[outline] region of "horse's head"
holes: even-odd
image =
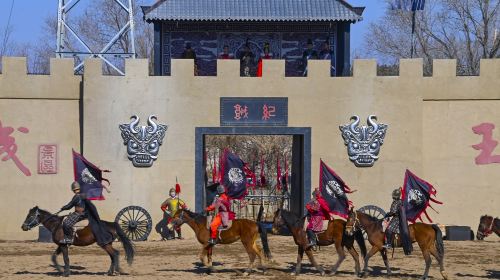
[[[359,230],[360,224],[357,214],[358,213],[354,210],[350,210],[348,214],[348,216],[345,227],[345,232],[348,236],[352,236],[353,235],[355,231]]]
[[[486,215],[484,215],[480,217],[480,220],[476,236],[477,240],[482,240],[490,234],[491,234],[492,231],[493,221],[494,220],[492,216]]]
[[[280,207],[275,213],[273,218],[272,233],[275,234],[279,234],[280,231],[282,226],[284,225],[284,221],[282,215],[281,215],[283,210]]]
[[[40,210],[37,205],[36,207],[31,208],[28,213],[25,220],[22,225],[21,227],[23,231],[27,231],[39,225],[41,221],[40,220]]]
[[[170,223],[174,226],[180,226],[184,223],[185,223],[184,217],[186,214],[184,209],[179,209],[172,218],[172,219]]]

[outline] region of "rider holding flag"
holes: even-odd
[[[306,208],[308,212],[307,217],[308,215],[308,223],[306,232],[309,242],[307,247],[316,246],[317,242],[315,234],[317,232],[321,232],[323,224],[323,220],[330,220],[330,215],[328,212],[318,201],[320,194],[319,190],[316,188],[313,192],[311,201],[306,204]]]

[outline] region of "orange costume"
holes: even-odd
[[[218,212],[213,219],[210,226],[211,231],[210,236],[213,243],[217,238],[217,232],[218,228],[222,225],[225,227],[228,225],[229,221],[234,219],[235,215],[230,209],[230,200],[225,192],[219,192],[219,196],[215,198],[214,202],[206,208],[206,211],[212,211],[217,210]]]

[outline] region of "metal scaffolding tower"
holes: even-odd
[[[69,57],[76,57],[80,58],[80,62],[74,68],[75,72],[80,72],[83,68],[83,62],[85,58],[92,57],[99,58],[122,75],[125,75],[114,62],[110,61],[110,58],[136,58],[135,46],[134,25],[133,0],[128,0],[128,7],[120,0],[108,0],[110,1],[114,1],[127,12],[128,21],[99,52],[93,51],[90,46],[86,43],[68,23],[67,18],[68,14],[81,0],[59,0],[58,11],[57,44],[56,53],[56,57],[60,58]],[[130,52],[108,52],[112,47],[126,32],[129,32],[129,42]],[[67,45],[66,35],[66,31],[69,31],[68,35],[72,35],[85,51],[70,51]]]

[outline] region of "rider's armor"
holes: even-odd
[[[401,193],[400,189],[393,190],[393,201],[391,205],[390,210],[385,217],[392,217],[387,228],[385,233],[386,237],[386,244],[383,246],[386,248],[392,248],[393,239],[395,234],[400,234],[400,210],[402,205],[402,201],[400,198]]]
[[[69,210],[75,206],[75,212],[71,212],[63,221],[62,225],[64,233],[64,238],[61,243],[69,244],[73,244],[74,225],[79,222],[87,218],[85,203],[83,195],[78,193],[73,196],[71,201],[66,205],[61,208],[61,211],[65,210]]]

